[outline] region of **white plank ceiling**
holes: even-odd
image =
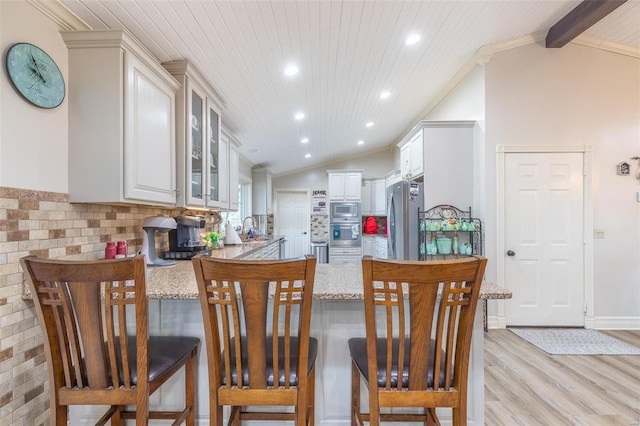
[[[223,126],[239,140],[241,154],[254,164],[266,167],[278,175],[391,146],[421,119],[427,108],[480,47],[532,35],[545,35],[549,28],[578,4],[580,0],[489,1],[317,0],[302,1],[260,0],[245,1],[111,0],[58,0],[92,29],[125,29],[143,43],[160,61],[188,60],[200,71],[224,101]],[[586,36],[640,48],[640,0],[630,0],[586,32]],[[296,63],[300,71],[296,78],[284,77],[283,70],[288,63]],[[420,42],[407,47],[403,41],[411,33],[421,34]],[[293,117],[296,111],[304,111],[305,119],[296,122]],[[378,98],[382,90],[390,90],[391,96],[385,100]],[[310,139],[305,145],[299,141],[305,137]],[[364,127],[370,120],[376,125]]]

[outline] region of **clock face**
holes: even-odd
[[[64,79],[57,65],[48,54],[36,46],[28,43],[19,43],[12,46],[7,53],[6,62],[7,71],[13,84],[19,93],[28,101],[41,108],[55,108],[61,104],[65,96],[65,86]]]

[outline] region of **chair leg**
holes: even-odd
[[[67,426],[68,422],[68,406],[56,405],[55,400],[52,400],[50,406],[50,420],[52,425],[54,424],[57,426]]]
[[[210,398],[210,425],[215,426],[223,426],[223,406],[218,405],[217,399]]]
[[[122,420],[122,415],[125,410],[126,410],[126,406],[117,406],[115,411],[111,417],[111,418],[110,422],[111,426],[120,426],[124,424]]]
[[[453,408],[452,419],[452,426],[466,426],[467,424],[466,403],[464,408],[460,407],[456,408]]]
[[[359,424],[358,419],[358,415],[360,412],[360,374],[357,368],[353,362],[352,363],[351,388],[351,426],[356,426]]]
[[[234,406],[232,407],[231,408],[231,412],[229,421],[229,425],[240,426],[242,407],[243,406]]]
[[[437,416],[435,408],[425,408],[425,414],[427,418],[426,425],[430,426],[432,425],[441,426],[441,424]]]
[[[315,416],[314,417],[315,409],[315,365],[314,365],[311,372],[309,379],[308,390],[307,395],[308,393],[308,419],[309,417],[308,426],[314,426]]]
[[[135,409],[135,419],[136,425],[147,425],[149,419],[148,394],[141,398],[138,394],[138,400]]]
[[[452,426],[467,426],[467,406],[466,389],[463,393],[462,391],[458,407],[453,409],[452,416]]]
[[[308,384],[307,382],[307,386],[302,388],[298,389],[298,394],[297,405],[295,408],[295,426],[306,426],[308,417]]]
[[[185,408],[189,406],[190,410],[186,420],[186,426],[195,426],[196,406],[195,392],[197,384],[197,349],[192,357],[187,362],[185,368]]]

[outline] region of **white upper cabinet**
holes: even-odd
[[[378,179],[367,179],[363,180],[362,189],[362,205],[361,203],[362,216],[382,216],[386,215],[386,195],[385,178],[380,178]]]
[[[372,179],[363,179],[362,183],[361,198],[361,216],[369,216],[373,214],[372,203]]]
[[[424,174],[424,140],[422,127],[412,134],[408,140],[406,139],[399,144],[400,149],[401,167],[401,178],[407,180],[414,179]]]
[[[253,215],[268,215],[273,213],[272,206],[272,177],[271,172],[267,169],[257,169],[252,171],[252,211]]]
[[[377,216],[382,216],[386,215],[386,192],[385,179],[384,178],[380,179],[376,179],[372,181],[372,191],[371,189],[372,197],[372,215]]]
[[[328,170],[328,195],[330,201],[361,201],[362,181],[362,171],[348,171]]]
[[[69,166],[69,197],[71,202],[128,203],[167,206],[174,206],[176,201],[175,96],[180,84],[168,73],[135,41],[120,30],[61,32],[69,51]]]
[[[230,142],[229,147],[229,210],[238,211],[239,207],[239,154],[237,146]]]
[[[176,132],[177,154],[177,204],[181,207],[215,208],[226,209],[229,204],[229,193],[228,142],[222,141],[220,127],[222,103],[213,90],[192,65],[182,61],[163,63],[164,68],[182,84],[176,99],[177,119]]]

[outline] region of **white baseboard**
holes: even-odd
[[[613,330],[640,330],[640,317],[585,317],[585,328],[588,329]],[[487,321],[488,329],[502,329],[506,328],[506,318],[501,316],[488,316]]]
[[[640,330],[640,317],[587,317],[585,320],[585,328],[593,329],[608,330]]]
[[[502,316],[488,316],[487,319],[487,328],[490,329],[502,329],[506,328],[506,318]]]

